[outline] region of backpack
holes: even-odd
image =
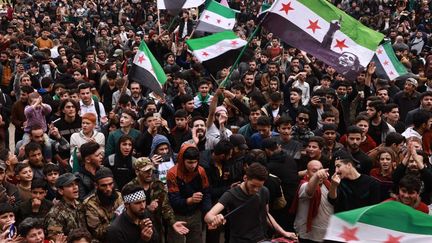
[[[92,96],[92,98],[94,102],[95,108],[97,115],[97,121],[99,125],[100,123],[100,110],[99,101],[96,97]]]

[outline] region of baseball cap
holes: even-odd
[[[336,151],[334,155],[335,161],[337,160],[348,161],[352,161],[354,166],[357,168],[361,167],[360,166],[360,162],[353,157],[352,154],[347,151],[343,149],[339,149],[341,150]]]
[[[65,173],[59,176],[57,180],[55,185],[59,188],[70,185],[72,183],[75,181],[79,180],[80,179],[73,174],[68,172],[69,173]]]
[[[243,135],[239,134],[232,134],[230,137],[230,142],[236,147],[238,147],[243,150],[248,149],[248,146],[245,139]]]
[[[114,52],[113,57],[116,57],[124,55],[123,54],[123,50],[119,49],[116,49]]]
[[[155,169],[152,162],[151,161],[148,157],[141,157],[137,159],[133,162],[133,165],[134,169],[139,170],[146,171],[150,169]]]

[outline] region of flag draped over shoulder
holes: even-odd
[[[190,39],[186,41],[187,44],[192,51],[194,55],[210,72],[215,73],[225,67],[228,67],[234,64],[235,61],[240,53],[242,49],[248,42],[240,38],[232,31],[224,31],[204,37],[195,39]]]
[[[428,243],[432,242],[432,216],[426,214],[398,202],[392,201],[382,203],[336,214],[331,216],[329,225],[324,239],[339,242],[362,242],[367,243],[372,242],[395,243]]]
[[[376,75],[380,78],[389,80],[393,80],[403,75],[407,74],[407,71],[405,67],[398,59],[395,54],[390,42],[386,42],[378,47],[373,58],[376,66]]]
[[[236,22],[235,19],[236,12],[228,7],[224,6],[219,3],[215,1],[210,1],[207,6],[205,10],[201,14],[199,22],[197,26],[196,31],[200,31],[212,33],[220,32],[226,30],[232,30]]]
[[[157,8],[167,10],[170,14],[175,15],[179,13],[183,8],[190,8],[197,7],[204,3],[206,1],[204,0],[157,0]]]
[[[270,8],[260,13],[259,17],[264,18],[262,26],[283,40],[287,44],[305,51],[329,65],[333,66],[338,72],[343,74],[349,79],[355,78],[359,72],[365,68],[372,58],[378,45],[384,37],[381,33],[375,31],[368,28],[327,1],[323,0],[276,0]]]
[[[163,95],[162,85],[166,83],[167,78],[162,68],[149,49],[144,41],[142,41],[139,47],[139,49],[134,58],[133,63],[128,75],[129,79],[136,81],[158,94]]]

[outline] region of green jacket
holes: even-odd
[[[151,185],[150,200],[151,201],[158,199],[159,205],[157,209],[152,213],[154,217],[155,221],[153,223],[158,232],[163,232],[163,222],[166,222],[171,227],[176,221],[173,210],[169,203],[168,194],[164,184],[159,180],[154,179]],[[128,184],[141,186],[137,177],[130,182]]]
[[[107,142],[105,146],[105,157],[107,157],[110,155],[115,153],[118,145],[118,142],[121,136],[125,134],[120,130],[122,129],[117,129],[109,134]],[[132,128],[129,132],[128,135],[132,137],[134,141],[135,143],[140,135],[140,131]]]

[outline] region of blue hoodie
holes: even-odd
[[[152,158],[155,153],[156,148],[161,145],[164,144],[168,144],[169,148],[169,154],[175,164],[176,158],[177,157],[174,153],[171,147],[171,145],[167,137],[157,134],[153,139],[151,147],[151,151],[149,157],[150,158]]]

